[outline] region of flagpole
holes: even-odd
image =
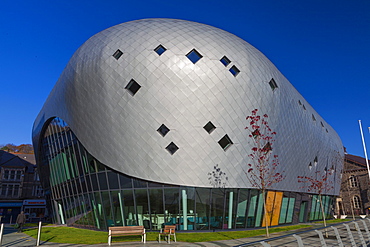
[[[370,181],[370,172],[369,163],[367,155],[365,142],[362,128],[361,120],[359,120],[360,131],[361,133],[362,140],[364,151],[366,162],[368,171],[369,179]]]

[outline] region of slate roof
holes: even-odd
[[[28,172],[33,172],[36,165],[32,164],[32,163],[27,161],[26,159],[20,157],[28,157],[24,155],[26,154],[17,154],[9,153],[5,151],[0,150],[0,167],[8,167],[17,168],[28,167]]]

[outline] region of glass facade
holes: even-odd
[[[110,226],[142,225],[149,230],[158,230],[167,224],[176,225],[178,230],[199,230],[230,229],[260,227],[264,225],[262,194],[258,190],[243,188],[210,188],[188,187],[157,183],[134,178],[113,170],[101,163],[86,151],[66,123],[57,117],[50,121],[43,134],[41,144],[39,169],[48,203],[55,223],[72,225],[86,228],[106,230]],[[267,207],[272,210],[271,225],[298,223],[322,218],[320,206],[317,195],[305,196],[311,200],[305,199],[301,193],[268,191],[267,196]],[[325,212],[328,216],[334,198],[327,196],[322,196]]]

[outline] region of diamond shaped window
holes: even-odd
[[[229,70],[234,76],[235,78],[240,72],[240,71],[234,64]]]
[[[153,50],[160,56],[161,55],[167,50],[164,46],[160,45]]]
[[[163,124],[158,128],[158,129],[157,131],[164,137],[170,130],[168,127]]]
[[[223,56],[220,60],[221,63],[226,67],[229,65],[231,61],[225,56]]]
[[[265,154],[269,153],[272,149],[271,144],[270,142],[267,142],[263,148],[262,152],[266,153]]]
[[[227,134],[225,136],[220,139],[218,143],[219,143],[219,144],[223,149],[225,152],[233,143],[230,138],[229,138]]]
[[[191,62],[195,64],[198,61],[203,57],[199,52],[194,49],[190,51],[186,56]]]
[[[130,81],[125,88],[126,89],[132,94],[133,97],[141,87],[134,79],[131,79]]]
[[[273,91],[277,88],[278,88],[278,86],[273,78],[272,78],[269,83],[270,86]]]
[[[123,52],[122,51],[118,49],[112,56],[117,60],[122,56]]]
[[[166,148],[166,150],[172,155],[180,148],[176,146],[176,143],[175,145],[172,141]]]
[[[203,128],[210,134],[216,129],[216,128],[210,120]]]

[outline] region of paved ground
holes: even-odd
[[[321,243],[317,233],[313,230],[305,231],[299,230],[286,232],[271,234],[271,238],[267,239],[263,236],[261,236],[232,240],[228,240],[208,242],[191,243],[181,242],[172,242],[168,244],[164,242],[159,243],[150,241],[145,244],[138,242],[134,242],[114,243],[114,238],[113,241],[112,246],[128,246],[132,247],[153,246],[200,247],[224,247],[235,246],[239,247],[246,246],[262,246],[261,241],[264,241],[272,246],[298,246],[298,243],[293,234],[299,235],[301,238],[305,246],[321,246]],[[5,225],[1,247],[30,246],[36,246],[36,240],[23,233],[16,233],[15,229],[8,225]],[[338,230],[340,236],[344,246],[352,246],[347,230],[343,224],[340,224],[335,226]],[[89,247],[108,246],[108,244],[85,245],[63,244],[48,242],[40,242],[40,246],[68,247],[75,247],[80,246]],[[328,246],[339,246],[334,230],[329,227],[328,234],[329,238],[326,238],[325,241]],[[347,223],[354,238],[356,246],[362,246],[360,236],[353,223]],[[367,233],[362,221],[357,221],[362,235],[368,246],[370,246],[370,234]],[[370,226],[370,221],[365,220],[369,228]],[[324,233],[324,229],[319,229],[320,231]]]

